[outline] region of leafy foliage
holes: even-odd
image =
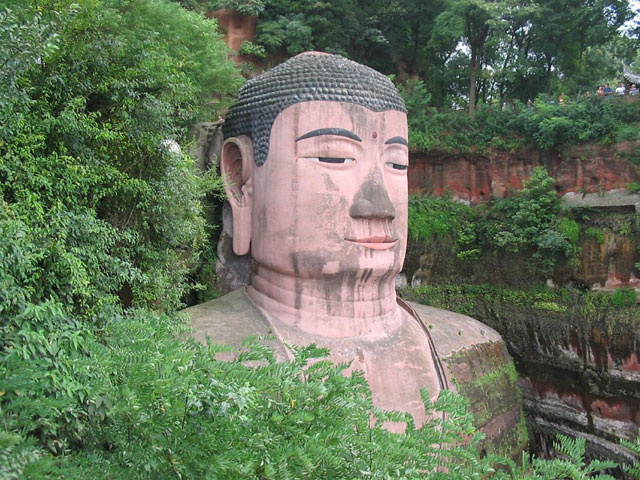
[[[630,307],[635,305],[637,301],[637,294],[634,288],[618,288],[613,295],[612,300],[613,305],[620,307]]]
[[[345,366],[317,360],[324,352],[311,347],[298,349],[294,361],[276,363],[273,351],[258,342],[247,343],[245,351],[233,362],[215,360],[220,348],[181,340],[185,328],[180,321],[138,310],[131,312],[107,324],[98,343],[90,334],[78,345],[87,360],[74,369],[75,361],[64,362],[70,373],[77,374],[92,366],[79,381],[86,395],[73,400],[63,393],[52,407],[78,414],[73,432],[76,444],[56,444],[63,454],[55,463],[49,453],[27,441],[20,443],[16,435],[3,433],[0,469],[29,471],[52,478],[122,477],[133,478],[205,478],[212,475],[223,478],[423,478],[467,479],[483,474],[487,478],[561,478],[544,472],[570,471],[583,473],[584,464],[573,465],[573,458],[557,462],[564,471],[538,460],[523,469],[498,456],[480,457],[474,445],[480,438],[474,431],[465,400],[445,391],[432,406],[425,397],[427,408],[448,414],[445,422],[439,413],[421,428],[416,430],[409,415],[383,412],[372,406],[370,392],[361,372],[344,375]],[[6,414],[27,420],[37,413],[46,413],[39,423],[47,426],[46,408],[37,402],[25,404],[19,395],[8,389],[10,399],[3,404]],[[402,435],[391,433],[383,427],[385,421],[406,421],[408,430]],[[16,371],[9,388],[26,381],[38,385],[30,371]],[[20,352],[8,356],[9,363],[31,364]],[[512,467],[511,472],[494,469],[498,462]],[[62,361],[70,350],[62,344],[58,361]],[[64,379],[62,393],[72,386]],[[245,363],[258,361],[261,366],[249,367]],[[48,352],[42,359],[55,358]]]
[[[246,15],[258,15],[263,11],[267,2],[264,0],[210,0],[207,6],[210,9],[224,8],[237,11]]]
[[[345,55],[353,58],[362,59],[368,55],[368,48],[386,45],[387,39],[383,36],[379,23],[378,8],[384,4],[376,2],[372,5],[354,0],[343,0],[327,2],[297,2],[289,0],[271,0],[266,5],[259,17],[256,42],[264,46],[268,54],[277,55],[284,53],[289,56],[308,50],[318,50]]]
[[[599,474],[598,472],[615,467],[617,463],[609,461],[592,460],[588,465],[585,461],[585,439],[568,437],[563,435],[559,435],[554,445],[558,457],[551,460],[543,460],[535,458],[531,461],[525,454],[521,470],[516,478],[524,480],[530,480],[546,478],[552,479],[585,480],[591,479],[604,480],[614,480],[614,477],[607,474]]]
[[[185,347],[180,340],[166,333],[176,328],[169,320],[143,318],[113,324],[107,331],[109,343],[108,369],[118,372],[112,379],[108,419],[102,428],[93,430],[96,435],[81,452],[67,460],[71,467],[81,469],[85,474],[108,471],[115,475],[127,473],[128,478],[145,478],[149,476],[203,478],[214,475],[223,478],[302,478],[306,476],[325,478],[387,478],[392,474],[413,476],[420,471],[434,471],[445,462],[474,455],[469,447],[438,448],[438,445],[460,443],[465,435],[472,432],[471,421],[460,398],[445,393],[433,407],[451,414],[451,422],[435,420],[421,430],[410,427],[406,435],[398,436],[383,429],[382,422],[406,420],[406,416],[381,412],[372,407],[370,393],[361,373],[345,376],[341,373],[347,365],[335,366],[327,361],[307,363],[321,352],[312,347],[299,350],[293,362],[275,363],[273,352],[257,343],[252,345],[234,362],[223,362],[214,360],[217,347],[194,344]],[[251,368],[242,364],[248,360],[262,362],[262,366]],[[378,421],[376,427],[370,427],[371,415]],[[471,467],[462,463],[461,470]]]
[[[431,94],[429,93],[425,84],[422,80],[417,80],[413,79],[403,83],[397,83],[397,88],[405,103],[407,110],[408,121],[410,133],[423,131],[425,126],[430,124],[430,117],[436,110],[429,106],[431,99]]]
[[[522,189],[510,198],[496,201],[494,208],[500,213],[503,220],[491,226],[489,230],[493,241],[499,247],[512,251],[517,251],[526,245],[534,246],[537,250],[533,257],[543,270],[550,271],[555,264],[555,259],[559,256],[571,257],[575,252],[575,243],[571,242],[578,239],[573,225],[568,229],[568,221],[564,221],[564,229],[557,229],[557,219],[559,212],[560,202],[553,187],[555,182],[542,167],[535,167],[532,172],[531,176],[524,184]]]
[[[640,457],[640,431],[634,442],[626,440],[624,440],[620,443],[624,446]],[[640,463],[635,463],[632,465],[628,465],[624,467],[625,472],[629,475],[636,479],[640,478]]]
[[[21,58],[18,62],[6,61],[2,69],[4,77],[12,79],[13,91],[4,100],[6,107],[0,114],[0,174],[3,209],[24,222],[23,226],[40,250],[34,292],[44,298],[51,296],[82,310],[104,303],[118,291],[139,305],[155,304],[159,309],[177,305],[185,287],[183,276],[191,256],[196,254],[204,238],[199,200],[210,181],[195,174],[192,159],[168,147],[173,140],[185,141],[188,127],[203,112],[201,98],[214,91],[231,93],[237,83],[220,37],[214,32],[214,25],[174,4],[158,0],[138,2],[87,2],[76,4],[50,1],[41,14],[27,6],[4,15],[0,34],[11,42],[3,42],[3,58]]]
[[[542,93],[582,94],[587,90],[595,92],[598,84],[619,78],[621,61],[633,62],[637,49],[637,31],[619,28],[633,16],[627,0],[546,0],[540,1],[488,0],[407,0],[383,1],[343,0],[328,2],[297,2],[289,0],[217,0],[209,2],[210,9],[226,6],[257,16],[257,41],[276,60],[308,49],[338,53],[371,66],[384,73],[396,75],[401,81],[423,81],[431,95],[431,104],[436,107],[475,108],[476,99],[482,104],[503,104],[507,99],[532,100]],[[194,0],[179,0],[184,4]]]
[[[539,96],[530,107],[515,102],[511,108],[481,105],[473,121],[461,111],[447,111],[439,112],[424,106],[415,113],[410,109],[410,137],[412,149],[426,151],[433,148],[461,151],[493,149],[513,151],[521,147],[547,150],[592,141],[607,143],[624,140],[637,139],[637,129],[630,132],[626,129],[640,120],[640,103],[592,98],[583,98],[563,104],[558,103],[545,96]],[[404,94],[406,100],[410,95]]]
[[[239,53],[242,55],[251,55],[257,58],[263,58],[266,56],[266,52],[264,48],[260,45],[258,45],[248,41],[244,41],[241,46]]]
[[[553,187],[555,182],[542,167],[536,167],[521,190],[506,198],[493,201],[489,206],[472,208],[444,197],[414,197],[410,198],[409,223],[409,233],[413,239],[427,241],[432,235],[453,235],[456,246],[455,252],[460,259],[475,259],[482,250],[519,252],[529,249],[533,251],[533,266],[547,273],[551,271],[559,259],[573,257],[578,251],[577,243],[580,227],[572,218],[560,217],[560,202]]]
[[[361,373],[344,374],[347,365],[333,365],[319,358],[327,353],[311,347],[297,349],[294,361],[276,363],[273,352],[260,341],[251,342],[233,362],[216,358],[223,348],[188,341],[186,323],[172,313],[186,288],[185,272],[204,242],[201,196],[219,184],[217,177],[196,175],[191,158],[177,151],[175,142],[185,143],[190,123],[223,105],[238,83],[214,24],[165,0],[84,0],[77,2],[50,0],[35,5],[12,0],[0,17],[0,77],[7,88],[0,90],[0,389],[0,475],[4,478],[422,478],[509,478],[493,465],[509,461],[493,457],[480,458],[474,446],[478,438],[463,400],[446,392],[428,409],[449,414],[446,422],[435,412],[432,421],[418,430],[407,415],[383,412],[372,405],[371,394]],[[407,432],[400,436],[381,428],[386,421],[406,421]]]
[[[442,235],[447,234],[458,229],[465,216],[469,216],[472,211],[471,207],[461,203],[451,201],[448,197],[410,196],[409,223],[409,232],[410,236],[416,239],[427,239],[434,235]]]

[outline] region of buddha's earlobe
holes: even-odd
[[[254,162],[252,142],[248,136],[241,136],[228,138],[223,145],[220,164],[226,193],[232,210],[233,224],[233,250],[236,255],[244,255],[250,252],[251,237],[253,182],[253,172]]]

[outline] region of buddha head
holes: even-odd
[[[224,126],[224,141],[221,158],[221,168],[233,217],[233,248],[236,255],[252,254],[255,270],[263,268],[300,279],[351,279],[355,284],[386,279],[392,282],[402,267],[406,245],[408,205],[407,196],[408,139],[406,110],[402,99],[389,79],[376,71],[340,56],[311,52],[301,54],[246,83]]]

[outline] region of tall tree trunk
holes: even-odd
[[[469,114],[472,119],[475,118],[477,98],[477,84],[484,57],[484,47],[490,31],[490,26],[486,23],[489,19],[487,13],[472,6],[472,8],[466,12],[465,21],[465,35],[467,38],[470,49],[470,73],[469,96]]]
[[[501,72],[504,72],[509,64],[512,55],[514,44],[514,38],[512,35],[510,38],[509,44],[507,48],[507,53],[503,62]],[[496,82],[498,85],[500,108],[502,108],[504,104],[504,96],[506,88],[503,81],[499,82]]]
[[[419,25],[415,25],[412,29],[412,48],[411,57],[409,61],[407,70],[410,77],[413,78],[417,74],[416,69],[417,60],[420,43],[419,34]]]
[[[551,75],[553,64],[552,62],[553,58],[550,54],[545,54],[546,64],[546,94],[551,95]]]
[[[468,110],[472,120],[475,116],[477,99],[477,81],[479,74],[480,67],[481,63],[478,56],[476,51],[472,48],[470,64],[470,73],[469,96],[469,106]]]

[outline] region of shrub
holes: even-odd
[[[581,99],[562,104],[557,103],[550,97],[541,94],[530,108],[518,102],[505,108],[488,105],[480,105],[475,119],[471,120],[466,112],[447,110],[439,112],[422,108],[419,122],[410,120],[409,127],[412,148],[425,151],[434,148],[463,151],[493,148],[513,151],[520,147],[535,148],[547,150],[590,141],[609,142],[637,139],[635,124],[640,120],[640,102],[603,101],[599,98]],[[401,90],[408,104],[416,104],[415,90]],[[429,97],[425,91],[424,97],[428,103]],[[413,109],[409,108],[410,116]]]
[[[561,258],[569,258],[578,252],[579,225],[575,220],[560,216],[560,202],[553,187],[555,182],[542,167],[536,167],[531,176],[524,184],[523,189],[504,199],[494,201],[486,206],[472,207],[453,201],[446,197],[411,197],[409,207],[409,234],[416,241],[428,241],[434,235],[450,234],[455,241],[455,253],[459,260],[476,260],[482,252],[506,250],[510,252],[518,252],[526,249],[533,251],[533,266],[545,274],[550,272]]]
[[[611,300],[613,305],[617,307],[629,307],[635,305],[637,298],[637,294],[634,288],[618,288],[613,295]]]
[[[470,417],[461,398],[445,393],[433,407],[450,413],[451,421],[434,420],[420,430],[413,429],[410,421],[406,435],[399,436],[382,429],[385,420],[407,421],[407,415],[383,413],[372,406],[370,393],[361,372],[343,376],[346,365],[335,366],[327,361],[307,362],[325,353],[312,347],[298,350],[294,362],[275,363],[273,352],[257,343],[247,346],[247,351],[233,362],[215,361],[216,347],[184,343],[167,333],[176,330],[176,324],[167,319],[143,316],[112,324],[108,330],[107,370],[118,372],[110,381],[108,420],[101,428],[93,430],[87,446],[67,460],[68,467],[80,469],[85,476],[108,470],[113,476],[171,478],[305,478],[386,478],[390,475],[414,476],[419,472],[435,472],[440,464],[459,461],[461,470],[489,468],[488,463],[479,461],[471,447],[447,449],[446,444],[460,443],[464,435],[473,433]],[[261,360],[262,366],[250,369],[243,362]],[[471,455],[479,464],[464,463],[464,455]]]
[[[109,378],[115,371],[105,369],[105,353],[110,347],[104,330],[129,315],[123,307],[134,306],[163,311],[177,307],[187,286],[184,274],[204,241],[201,199],[215,178],[197,175],[192,158],[166,149],[167,139],[185,143],[190,123],[221,105],[238,83],[223,42],[213,23],[166,0],[123,2],[113,0],[72,2],[52,0],[36,3],[11,1],[0,15],[0,104],[0,262],[0,410],[3,416],[2,446],[12,452],[0,471],[28,475],[51,468],[49,453],[62,456],[81,450],[110,416]],[[202,108],[204,96],[213,99],[209,106]]]
[[[445,197],[417,196],[411,196],[409,200],[409,233],[413,238],[425,240],[429,239],[432,235],[443,235],[455,232],[464,217],[471,211],[470,207],[458,202],[454,202]]]
[[[416,430],[409,415],[383,412],[372,405],[371,394],[361,372],[343,375],[346,365],[336,365],[317,359],[327,353],[312,346],[295,350],[295,360],[276,364],[273,351],[256,340],[245,345],[245,351],[233,362],[215,360],[219,347],[183,341],[184,323],[170,317],[133,310],[106,325],[99,341],[89,332],[79,348],[87,359],[75,369],[72,358],[65,363],[74,375],[93,365],[77,383],[87,395],[70,397],[63,382],[58,403],[50,407],[78,413],[74,427],[77,444],[57,445],[58,458],[20,435],[0,431],[0,472],[22,473],[33,478],[210,478],[421,478],[465,479],[477,477],[502,479],[559,478],[552,475],[569,470],[582,475],[614,464],[598,462],[583,464],[584,443],[578,442],[575,456],[549,462],[536,459],[517,466],[508,459],[492,455],[482,458],[474,445],[482,437],[474,431],[466,401],[450,392],[443,392],[433,405],[424,397],[427,410],[448,413],[446,422],[437,414],[421,428]],[[46,413],[45,404],[26,403],[10,388],[6,419],[24,418],[25,422],[38,411]],[[28,369],[16,371],[11,386],[29,387],[39,382],[29,360],[18,351],[8,359]],[[385,421],[407,421],[407,431],[401,436],[382,428]],[[43,356],[44,363],[57,355],[61,361],[69,350],[63,344],[57,354],[48,350]],[[245,363],[258,361],[262,366],[250,368]],[[50,426],[45,415],[38,423]],[[560,439],[561,447],[572,440]]]
[[[4,62],[1,72],[13,88],[8,95],[0,94],[5,107],[0,113],[0,194],[15,217],[23,220],[34,243],[41,246],[35,292],[45,297],[51,295],[91,316],[91,307],[118,293],[130,303],[165,309],[178,305],[187,285],[183,276],[205,239],[200,200],[211,180],[196,174],[192,158],[164,147],[168,139],[187,142],[187,128],[203,113],[202,98],[215,92],[219,103],[238,85],[221,38],[215,31],[216,25],[165,0],[146,0],[129,5],[110,0],[73,3],[51,0],[44,9],[19,2],[1,17],[2,58],[21,60]]]

